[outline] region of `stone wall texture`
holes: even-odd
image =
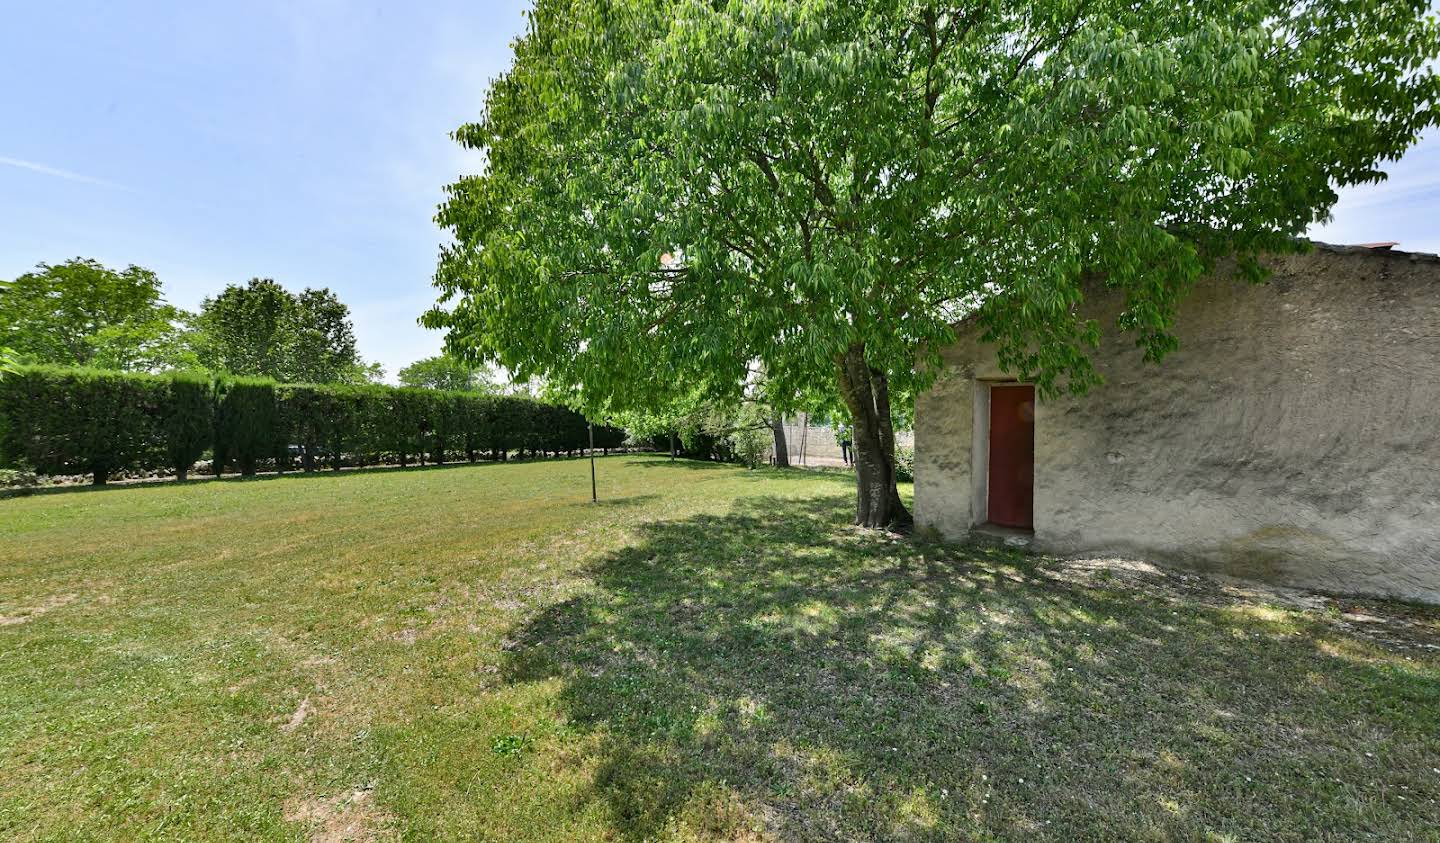
[[[1432,256],[1319,246],[1310,254],[1272,258],[1270,281],[1255,286],[1221,273],[1200,283],[1182,306],[1175,331],[1181,348],[1160,364],[1144,363],[1131,337],[1113,329],[1121,300],[1103,291],[1085,307],[1109,332],[1093,358],[1107,383],[1085,395],[1037,402],[1033,547],[1056,554],[1117,554],[1284,585],[1440,602],[1440,262]],[[1007,379],[974,330],[961,325],[955,343],[944,351],[945,371],[934,387],[916,402],[916,522],[958,540],[973,528],[985,487],[975,468],[977,395],[986,379]]]

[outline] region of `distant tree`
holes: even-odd
[[[287,369],[284,373],[287,379],[295,382],[324,383],[345,380],[348,373],[360,363],[348,308],[328,289],[307,289],[294,298],[295,304],[286,338],[285,355]]]
[[[15,373],[18,363],[14,350],[6,346],[0,346],[0,377],[7,373]],[[0,299],[3,299],[4,295],[10,289],[10,282],[6,281],[0,281]]]
[[[185,347],[183,322],[187,314],[164,302],[159,280],[153,271],[133,265],[119,272],[90,259],[76,258],[59,265],[39,264],[35,270],[7,283],[0,293],[0,346],[11,348],[14,356],[32,363],[132,370],[182,368],[195,362]]]
[[[200,364],[194,341],[196,336],[190,325],[193,315],[167,304],[159,307],[156,318],[148,321],[125,323],[108,327],[97,333],[91,342],[94,352],[89,365],[96,368],[151,372],[198,369]]]
[[[762,385],[756,382],[742,396],[713,397],[726,393],[713,387],[699,384],[649,409],[620,411],[611,416],[611,421],[639,440],[654,440],[674,436],[685,451],[708,458],[733,456],[754,467],[772,445],[777,466],[788,467],[788,451],[783,435],[781,416],[765,399]],[[552,393],[551,400],[561,400]]]
[[[342,373],[337,380],[341,383],[360,385],[369,384],[378,384],[383,382],[385,375],[385,369],[377,362],[359,359]]]
[[[196,324],[198,331],[196,347],[200,363],[207,368],[244,376],[264,376],[283,382],[331,383],[349,380],[363,364],[358,356],[348,308],[328,289],[307,289],[295,296],[273,280],[256,278],[243,285],[230,285],[216,297],[204,299]]]
[[[494,378],[486,368],[467,363],[449,355],[439,355],[417,361],[401,369],[397,374],[401,385],[444,390],[459,390],[489,392],[495,391]]]
[[[230,285],[218,295],[203,301],[197,323],[201,336],[199,342],[201,361],[207,368],[239,375],[279,377],[285,358],[285,331],[293,316],[295,305],[293,296],[272,279],[252,279],[244,286]]]

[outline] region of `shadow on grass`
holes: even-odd
[[[561,679],[560,706],[570,726],[591,737],[599,765],[585,800],[602,802],[624,838],[641,841],[681,831],[702,839],[732,839],[762,827],[784,839],[1413,839],[1440,823],[1431,768],[1439,752],[1440,685],[1433,665],[1409,664],[1337,632],[1321,617],[1254,606],[1206,606],[1120,588],[1080,586],[1045,577],[1036,559],[998,550],[960,550],[864,534],[844,527],[849,508],[833,497],[823,500],[749,499],[728,514],[646,525],[640,542],[597,563],[589,594],[554,606],[514,632],[503,675],[512,683]]]
[[[430,463],[423,465],[413,463],[403,467],[397,464],[347,466],[338,471],[327,467],[308,472],[294,467],[283,472],[267,471],[248,476],[228,472],[219,478],[208,472],[193,472],[186,481],[168,478],[129,480],[115,480],[99,485],[84,483],[37,487],[7,496],[0,496],[0,500],[31,496],[184,487],[216,482],[227,483],[247,483],[302,479],[335,479],[372,474],[401,472],[406,473],[487,467],[587,461],[589,456],[575,456],[536,458],[512,458],[508,460],[478,460],[474,462],[456,460],[440,464]],[[634,460],[631,454],[596,455],[597,462],[625,457],[633,460],[626,465],[644,465],[648,462]]]
[[[622,508],[635,507],[657,503],[663,498],[658,494],[639,494],[620,497],[604,497],[603,492],[597,501],[589,502],[589,505],[595,505],[608,508]]]
[[[631,459],[626,462],[627,467],[657,468],[667,468],[677,470],[693,470],[697,471],[733,469],[737,468],[737,464],[694,459],[683,457],[672,460],[666,458],[663,454],[651,459]]]
[[[742,476],[763,481],[785,480],[811,482],[828,481],[852,488],[856,480],[853,471],[846,469],[821,469],[796,466],[781,468],[762,466],[746,471],[741,464],[682,459],[672,462],[662,458],[647,460],[632,460],[626,463],[627,467],[634,467],[657,470],[667,469],[687,471],[720,471],[743,472]]]

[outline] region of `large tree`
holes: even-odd
[[[328,289],[306,289],[296,296],[271,279],[256,278],[243,285],[230,285],[218,295],[204,300],[196,322],[198,332],[197,349],[203,366],[239,375],[268,377],[287,382],[325,383],[354,380],[362,376],[364,365],[358,355],[348,308]]]
[[[908,519],[895,488],[891,403],[925,385],[959,315],[974,313],[1008,369],[1049,395],[1097,383],[1087,352],[1105,328],[1131,332],[1148,360],[1172,350],[1176,305],[1195,280],[1229,254],[1257,278],[1257,254],[1296,247],[1296,237],[1329,213],[1338,187],[1382,179],[1376,163],[1396,158],[1435,122],[1437,27],[1426,0],[1208,0],[1177,5],[1096,0],[990,0],[961,4],[899,0],[537,0],[509,71],[492,85],[480,120],[457,130],[457,140],[486,154],[486,171],[453,184],[438,219],[453,232],[434,279],[443,294],[425,324],[447,328],[451,352],[576,386],[590,405],[641,405],[688,381],[743,385],[746,368],[759,363],[783,395],[830,390],[852,415],[857,463],[857,523],[878,526]],[[1091,284],[1120,290],[1126,304],[1117,324],[1103,327],[1076,316]]]
[[[182,321],[186,315],[163,300],[161,283],[153,271],[133,265],[123,270],[113,270],[91,259],[76,258],[57,265],[43,264],[0,288],[0,346],[9,346],[20,359],[35,363],[135,370],[153,370],[182,367],[192,361],[184,349]]]

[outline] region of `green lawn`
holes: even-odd
[[[1291,608],[1170,574],[1096,571],[1046,560],[898,540],[845,527],[851,492],[843,477],[618,456],[600,461],[602,504],[590,505],[588,464],[582,460],[69,491],[0,502],[0,838],[653,840],[1438,839],[1440,806],[1440,610],[1370,603]]]

